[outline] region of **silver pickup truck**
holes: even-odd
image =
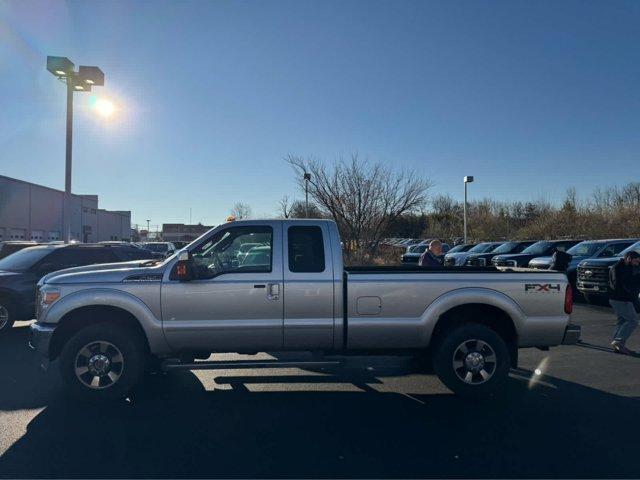
[[[564,274],[548,271],[533,271],[491,267],[366,267],[344,268],[337,224],[324,220],[259,220],[230,222],[216,227],[168,259],[73,268],[50,274],[40,280],[37,292],[37,322],[31,325],[31,346],[41,354],[44,367],[57,358],[65,384],[72,393],[91,400],[124,397],[151,365],[202,369],[208,362],[199,362],[215,352],[310,351],[341,355],[427,353],[438,376],[452,391],[466,395],[485,395],[497,390],[517,361],[518,347],[546,347],[577,342],[581,329],[570,322],[572,295]]]

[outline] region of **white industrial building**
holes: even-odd
[[[59,190],[0,175],[0,241],[13,240],[31,240],[43,242],[62,240],[63,224],[63,210],[64,192]],[[131,211],[110,211],[98,208],[98,195],[79,195],[73,194],[71,201],[71,238],[83,242],[96,242],[108,240],[131,240]]]

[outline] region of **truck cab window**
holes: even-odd
[[[233,227],[217,232],[211,237],[191,252],[196,278],[201,279],[211,278],[226,273],[243,273],[272,272],[272,266],[273,232],[271,227],[261,226],[243,226],[241,227]]]
[[[325,269],[325,258],[323,242],[323,237],[321,228],[316,226],[300,226],[298,227],[290,227],[288,230],[288,254],[289,270],[292,272],[323,272]]]

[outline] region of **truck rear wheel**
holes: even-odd
[[[103,323],[98,323],[81,329],[70,338],[62,349],[60,360],[61,376],[69,392],[75,397],[82,400],[97,401],[113,400],[125,397],[138,382],[144,372],[145,364],[145,350],[137,332],[122,326]]]
[[[510,368],[510,356],[506,342],[498,333],[485,325],[469,323],[465,323],[448,332],[444,333],[435,346],[433,353],[433,364],[435,372],[442,382],[456,394],[473,397],[485,397],[496,391],[506,381]]]

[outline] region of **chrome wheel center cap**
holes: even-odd
[[[88,366],[89,371],[94,375],[100,376],[107,374],[110,370],[110,361],[108,357],[102,354],[96,354],[89,359]]]
[[[479,371],[483,369],[485,364],[484,357],[480,352],[471,352],[465,356],[465,360],[464,360],[466,368],[470,370],[475,372]]]

